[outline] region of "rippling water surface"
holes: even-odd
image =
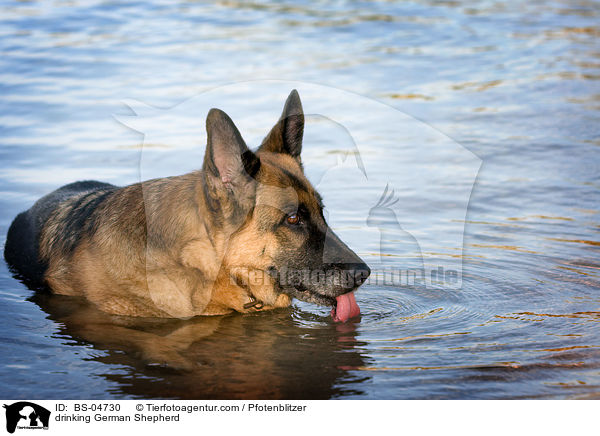
[[[250,145],[255,145],[277,117],[290,86],[299,88],[307,115],[304,155],[307,174],[323,194],[332,227],[377,271],[423,267],[458,272],[456,278],[412,285],[374,280],[356,292],[363,317],[347,324],[333,324],[327,309],[303,303],[272,313],[163,321],[108,317],[82,302],[64,297],[35,296],[0,263],[0,394],[6,398],[593,398],[600,396],[600,48],[599,1],[502,2],[498,1],[333,2],[260,3],[244,2],[157,2],[3,2],[0,7],[0,244],[12,219],[40,196],[70,181],[91,178],[124,185],[158,175],[177,174],[202,165],[205,111],[213,105],[229,112]],[[398,202],[375,211],[386,185]]]

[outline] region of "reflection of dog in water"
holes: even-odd
[[[140,398],[217,399],[327,399],[345,392],[356,392],[361,390],[358,384],[339,383],[349,378],[349,371],[367,365],[359,348],[355,348],[358,332],[354,331],[354,323],[337,324],[323,323],[325,318],[306,312],[292,317],[288,309],[237,316],[194,317],[188,320],[149,318],[115,317],[100,311],[85,299],[38,293],[31,298],[57,324],[61,337],[69,338],[68,343],[88,343],[101,352],[85,353],[85,357],[104,367],[102,375],[110,382],[112,393]],[[115,372],[116,367],[124,369]]]
[[[372,207],[367,218],[367,225],[370,227],[376,227],[380,233],[380,243],[379,247],[380,261],[382,264],[392,262],[391,255],[407,256],[417,261],[411,268],[424,271],[423,259],[421,249],[419,244],[414,236],[402,228],[398,219],[392,207],[400,200],[394,197],[394,191],[389,189],[389,185],[386,185],[382,195],[375,206]]]
[[[39,427],[41,424],[44,428],[48,428],[50,413],[48,410],[34,403],[28,402],[18,402],[11,405],[6,405],[2,406],[6,409],[6,421],[7,431],[13,434],[17,426],[24,427]]]

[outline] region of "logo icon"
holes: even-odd
[[[14,433],[16,429],[48,429],[50,416],[50,411],[45,408],[34,403],[22,401],[7,405],[2,405],[6,410],[6,428],[9,433]]]

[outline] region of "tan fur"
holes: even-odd
[[[192,206],[198,206],[201,212],[205,206],[198,191],[199,172],[183,176],[154,180],[127,187],[113,194],[110,208],[104,205],[99,206],[98,229],[94,235],[81,241],[72,255],[66,256],[55,248],[57,238],[61,236],[62,226],[78,197],[60,205],[45,225],[40,240],[40,254],[49,264],[45,278],[51,289],[58,294],[84,296],[105,312],[121,315],[148,317],[170,317],[185,318],[200,315],[218,315],[233,311],[248,312],[290,306],[291,298],[277,291],[272,280],[265,271],[272,261],[271,254],[277,247],[277,240],[257,228],[254,216],[250,216],[240,230],[232,230],[232,235],[213,235],[212,241],[208,236],[205,224]],[[262,182],[258,187],[256,213],[268,213],[287,204],[297,204],[298,196],[295,190],[285,187],[285,175],[277,171],[275,163],[288,166],[299,177],[303,177],[297,161],[282,155],[263,153]],[[238,268],[251,272],[242,285],[234,284],[230,272]],[[259,300],[263,307],[243,308],[254,299]],[[193,198],[185,198],[181,192],[194,192]],[[147,234],[139,234],[140,227],[147,228]],[[130,229],[138,229],[132,234]]]
[[[85,192],[60,203],[44,224],[39,237],[39,259],[47,264],[45,280],[55,294],[85,296],[103,311],[114,314],[142,317],[166,317],[187,318],[199,315],[219,315],[233,311],[250,312],[289,306],[292,298],[282,293],[267,271],[273,268],[276,254],[285,249],[301,251],[304,238],[295,230],[282,226],[275,237],[267,224],[280,225],[286,214],[296,213],[300,203],[316,217],[321,216],[320,200],[303,173],[299,157],[299,145],[294,140],[301,136],[303,121],[299,99],[294,90],[286,103],[282,117],[269,134],[256,154],[259,165],[251,174],[240,171],[242,151],[247,148],[224,113],[212,110],[207,118],[208,144],[203,170],[180,176],[151,180],[118,189],[102,188],[92,194]],[[326,223],[315,224],[324,235]],[[291,121],[285,122],[286,116],[292,116]],[[238,162],[234,159],[239,147]],[[86,230],[75,233],[74,228]]]

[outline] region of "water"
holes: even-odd
[[[307,173],[323,193],[332,227],[376,269],[419,267],[458,271],[459,279],[414,286],[368,284],[356,294],[363,314],[358,321],[334,325],[326,309],[303,303],[276,312],[178,321],[134,320],[109,317],[80,301],[62,297],[36,296],[0,265],[0,394],[6,398],[596,398],[600,392],[600,222],[599,218],[600,2],[588,1],[520,2],[307,2],[290,5],[225,1],[213,4],[148,1],[119,5],[108,2],[2,2],[0,56],[0,236],[2,245],[11,219],[42,195],[65,183],[86,177],[123,185],[157,175],[177,174],[201,166],[204,116],[207,107],[222,107],[238,124],[248,143],[254,146],[276,118],[291,85],[299,88],[308,116],[304,154]],[[388,182],[394,191],[393,217],[371,228],[365,223]],[[359,149],[367,178],[346,152]],[[165,358],[148,362],[149,350]],[[380,119],[370,105],[388,114]]]

